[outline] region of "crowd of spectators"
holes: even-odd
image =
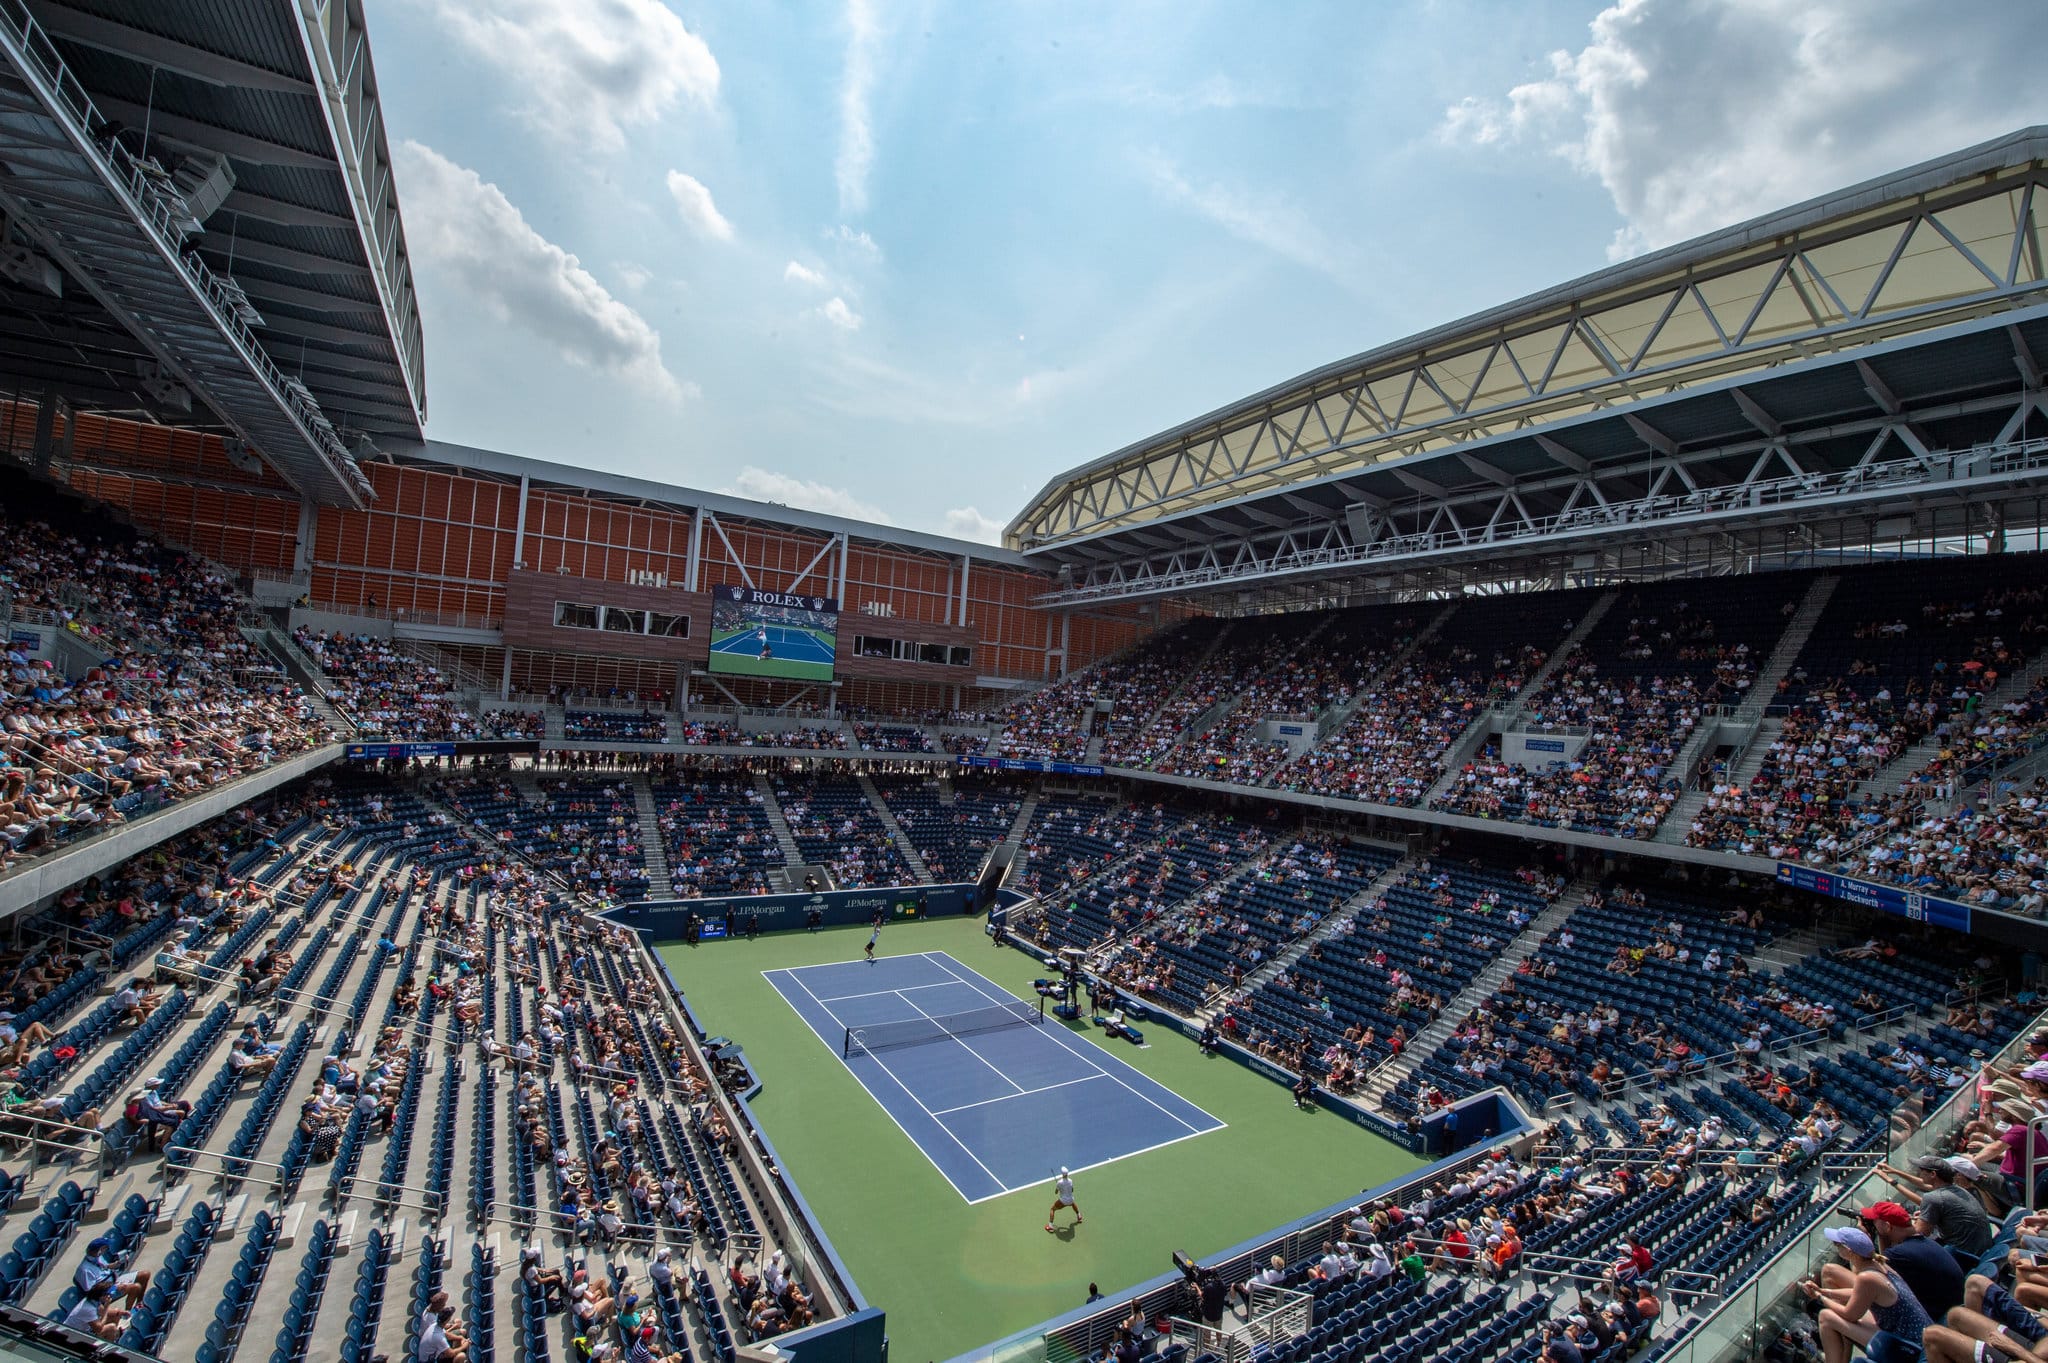
[[[860,748],[871,751],[913,754],[935,752],[935,747],[931,738],[923,729],[902,724],[856,721],[853,725],[854,736]]]
[[[570,709],[563,712],[563,737],[572,741],[659,744],[668,742],[667,717],[660,713],[638,713],[614,710],[584,711]]]
[[[484,725],[463,703],[459,692],[437,669],[390,640],[370,635],[314,631],[302,625],[293,630],[293,639],[327,678],[326,698],[355,724],[364,738],[430,741],[474,740],[488,736]]]
[[[278,666],[239,633],[238,599],[225,581],[201,563],[121,531],[60,497],[25,486],[11,487],[0,507],[0,587],[11,600],[15,619],[69,632],[105,659],[72,679],[20,639],[9,639],[0,691],[0,866],[168,801],[189,795],[334,737]]]

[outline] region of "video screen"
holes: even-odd
[[[839,603],[833,599],[797,594],[767,592],[740,586],[713,587],[709,667],[711,672],[830,682],[834,670]]]

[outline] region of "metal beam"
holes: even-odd
[[[317,275],[325,274],[370,279],[372,275],[368,266],[360,261],[344,260],[291,247],[242,237],[235,246],[235,258],[257,261],[279,267]],[[220,269],[228,258],[224,242],[215,243],[208,241],[200,246],[201,255],[210,257],[209,264]]]
[[[353,220],[347,216],[288,202],[248,190],[238,185],[223,201],[219,210],[285,227],[329,228],[353,231],[355,227]]]
[[[316,93],[311,82],[303,78],[270,70],[79,11],[52,0],[26,0],[38,23],[53,36],[213,85],[307,95]]]
[[[1473,472],[1502,488],[1512,487],[1516,481],[1514,477],[1498,467],[1474,455],[1460,451],[1457,455],[1458,460]]]
[[[1654,451],[1676,459],[1681,452],[1676,441],[1635,414],[1624,412],[1623,418],[1628,427]]]
[[[1552,459],[1582,475],[1590,473],[1592,466],[1590,461],[1565,446],[1553,437],[1540,433],[1532,437],[1539,448]]]
[[[1425,496],[1442,500],[1449,496],[1448,490],[1442,486],[1411,471],[1397,466],[1388,470],[1395,478],[1413,490]]]
[[[1730,395],[1747,420],[1760,432],[1775,439],[1783,435],[1785,427],[1741,388],[1730,389]]]
[[[304,169],[338,171],[334,157],[289,146],[261,136],[222,128],[194,119],[107,96],[96,96],[94,102],[103,113],[128,123],[138,133],[147,124],[152,135],[193,149],[217,152],[252,164],[275,165]]]

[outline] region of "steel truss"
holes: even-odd
[[[22,0],[0,0],[0,204],[53,260],[153,353],[163,374],[174,377],[210,407],[308,499],[359,507],[373,498],[369,485],[309,390],[280,371],[245,322],[246,298],[183,246],[197,226],[174,185],[155,162],[140,160],[107,134],[109,126]]]
[[[1827,439],[1861,438],[1862,456],[1845,469],[1808,469],[1799,458],[1800,434],[1787,431],[1726,445],[1501,487],[1350,508],[1350,514],[1127,557],[1071,571],[1063,587],[1035,599],[1043,607],[1275,586],[1352,573],[1398,574],[1462,563],[1483,568],[1466,581],[1527,580],[1529,560],[1594,551],[1611,558],[1633,545],[1733,534],[1778,526],[1803,527],[1808,549],[1830,548],[1813,528],[1822,520],[1901,518],[1888,535],[1902,541],[1928,537],[1931,507],[2003,500],[2048,489],[2048,436],[2022,436],[2030,418],[2048,411],[2041,387],[2031,385],[2012,393],[1828,427]],[[1997,438],[1957,451],[1930,449],[1920,428],[1936,418],[1999,419]],[[1561,506],[1548,514],[1532,510],[1531,503]],[[1581,570],[1597,570],[1598,558],[1584,558]],[[1684,570],[1666,556],[1667,571]]]
[[[1820,221],[1775,233],[1769,219],[1623,267],[1304,379],[1077,471],[1047,488],[1008,528],[1007,543],[1029,550],[1182,512],[1508,433],[2025,304],[2048,292],[2039,218],[2048,209],[2036,137],[2022,135],[1940,164],[1931,189],[1909,193],[1886,184],[1845,194]]]

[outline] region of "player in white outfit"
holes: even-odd
[[[1055,1229],[1054,1219],[1062,1208],[1072,1209],[1075,1215],[1074,1226],[1081,1225],[1084,1219],[1080,1212],[1075,1196],[1073,1181],[1066,1167],[1061,1167],[1055,1182],[1055,1197],[1049,1212],[1045,1230],[1052,1233]]]

